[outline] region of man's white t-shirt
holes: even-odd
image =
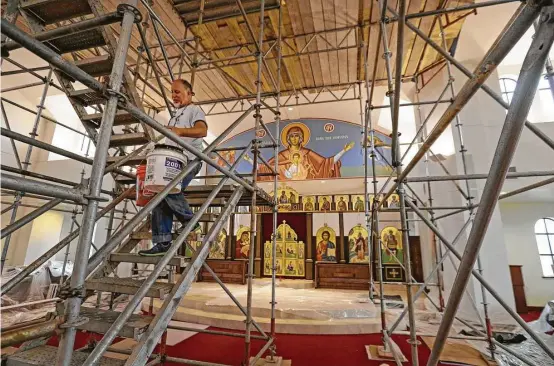
[[[181,128],[192,128],[196,121],[203,121],[207,124],[205,114],[200,107],[190,103],[189,105],[181,107],[175,110],[174,115],[169,121],[168,126],[173,126]],[[198,151],[203,151],[203,147],[202,144],[203,138],[180,137],[182,140],[194,146]],[[194,155],[188,151],[183,150],[187,157],[191,160],[195,159]],[[180,146],[168,139],[166,139],[166,144],[172,146]]]

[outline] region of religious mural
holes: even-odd
[[[279,276],[305,277],[305,246],[303,242],[298,240],[296,232],[285,221],[277,227],[276,242],[276,274]],[[264,275],[271,275],[272,257],[272,241],[266,241],[264,245]]]
[[[358,140],[362,130],[360,125],[342,121],[325,119],[303,119],[299,120],[280,121],[280,135],[274,137],[280,139],[282,148],[278,156],[278,179],[282,181],[289,181],[313,179],[326,179],[346,177],[359,177],[364,176],[364,153],[363,140]],[[377,175],[389,175],[392,168],[385,162],[391,160],[390,143],[390,137],[375,130],[376,170]],[[255,133],[254,129],[250,129],[235,136],[222,143],[218,147],[246,146],[254,139]],[[253,161],[251,152],[247,152],[243,161],[239,162],[237,169],[237,173],[251,173]],[[222,157],[231,163],[235,161],[235,154],[230,152],[211,155],[221,166],[226,165]],[[261,153],[270,166],[274,166],[273,149],[263,149]],[[259,164],[258,173],[271,173],[270,169],[264,164]],[[271,143],[270,137],[263,133],[258,135],[264,142]],[[259,176],[260,181],[272,181],[272,176]],[[269,131],[275,131],[273,122],[267,124]],[[208,167],[208,174],[216,173],[214,167]]]
[[[337,245],[336,234],[334,230],[326,224],[317,230],[316,237],[316,261],[337,262],[336,253],[337,249]]]
[[[224,227],[219,233],[215,241],[214,240],[211,244],[208,259],[225,259],[225,251],[227,243],[228,236],[227,232]]]
[[[250,227],[246,226],[240,225],[236,235],[235,250],[235,259],[249,259],[250,241]]]
[[[281,183],[277,190],[277,203],[279,212],[319,212],[323,211],[340,212],[365,212],[365,200],[363,194],[323,195],[303,195],[285,183]],[[399,200],[397,194],[392,194],[387,201],[385,201],[383,207],[399,207]],[[258,206],[256,212],[272,212],[270,206]],[[368,194],[368,198],[370,205],[370,210],[375,199],[373,195]],[[383,199],[384,194],[381,194],[379,199]],[[274,198],[274,192],[269,193]]]
[[[348,235],[349,255],[349,263],[369,263],[368,233],[367,229],[360,224],[358,224],[350,230]]]

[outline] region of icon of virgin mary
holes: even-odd
[[[304,123],[290,123],[281,131],[281,143],[288,148],[279,153],[278,168],[279,180],[295,180],[336,178],[341,176],[340,170],[341,166],[340,158],[354,146],[354,142],[347,143],[344,148],[332,157],[326,158],[314,151],[305,147],[309,141],[310,137],[310,130]],[[264,173],[270,173],[268,167],[263,164],[259,168],[259,172]],[[272,176],[261,176],[259,180],[271,180]],[[273,166],[274,162],[274,158],[269,159],[269,165]]]

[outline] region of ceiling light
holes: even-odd
[[[288,107],[288,110],[291,111],[293,110],[293,107]]]

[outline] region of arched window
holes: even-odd
[[[542,269],[544,277],[554,277],[554,218],[542,218],[535,223],[535,233]]]

